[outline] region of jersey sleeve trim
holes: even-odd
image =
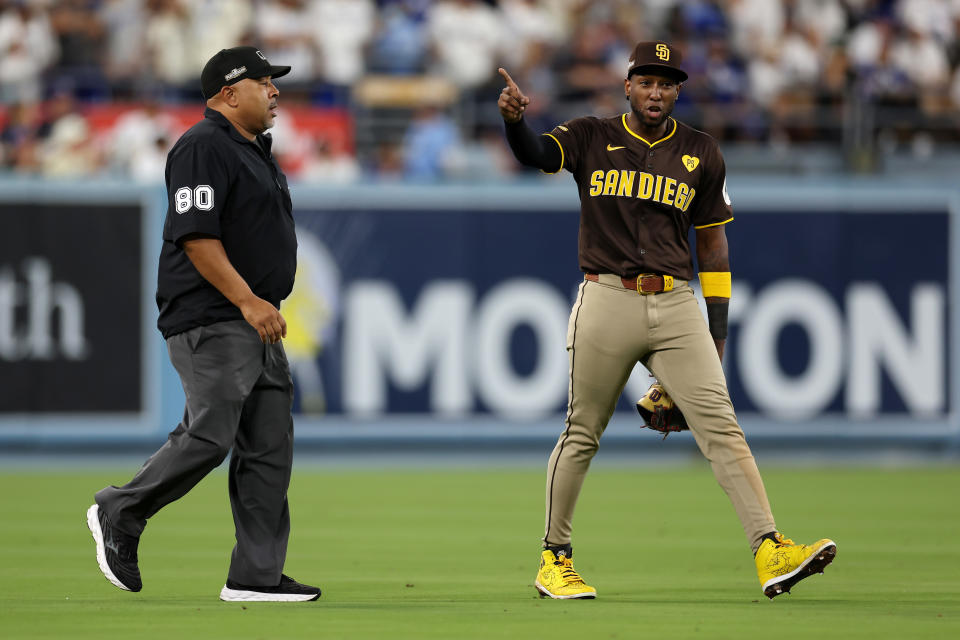
[[[694,226],[694,229],[702,229],[727,224],[735,218],[732,216],[731,217],[723,221],[704,225]]]
[[[545,133],[541,134],[548,137],[554,140],[560,149],[561,155],[561,161],[560,166],[557,170],[550,172],[552,171],[540,170],[544,173],[550,175],[558,173],[564,168],[565,156],[564,150],[562,145],[558,139],[553,135],[549,133]]]

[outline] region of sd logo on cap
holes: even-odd
[[[637,43],[629,61],[627,75],[628,80],[635,73],[646,73],[668,77],[680,82],[687,81],[688,75],[678,66],[682,60],[682,55],[677,49],[667,43],[659,41],[650,41]]]

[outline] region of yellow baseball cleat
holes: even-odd
[[[535,582],[535,586],[541,598],[548,597],[556,599],[594,599],[597,594],[596,589],[586,584],[574,569],[572,561],[568,554],[561,550],[558,556],[551,551],[545,548],[541,555],[540,566]]]
[[[776,542],[766,538],[756,553],[755,560],[759,578],[765,595],[771,599],[791,589],[797,582],[816,573],[823,573],[823,569],[832,562],[836,554],[836,545],[831,539],[822,539],[810,545],[797,545],[791,540],[785,538],[779,533],[775,533]]]

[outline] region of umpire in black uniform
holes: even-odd
[[[179,373],[187,402],[183,420],[127,485],[102,488],[86,516],[95,541],[99,566],[108,580],[121,589],[138,592],[142,586],[137,560],[137,545],[148,518],[187,492],[232,452],[229,468],[229,492],[236,532],[228,577],[219,597],[227,601],[316,601],[321,591],[283,575],[290,524],[287,495],[292,463],[293,425],[291,411],[294,386],[281,340],[286,334],[286,323],[278,308],[294,284],[297,245],[288,184],[271,153],[271,136],[263,134],[276,120],[278,91],[271,80],[289,73],[290,66],[274,66],[254,47],[238,47],[219,51],[205,64],[200,81],[207,104],[203,119],[186,132],[169,153],[165,173],[169,201],[164,228],[156,298],[159,309],[158,326],[166,340],[171,361]]]

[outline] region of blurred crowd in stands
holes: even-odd
[[[865,119],[870,134],[911,135],[924,131],[928,140],[957,142],[960,99],[960,0],[49,0],[0,0],[0,166],[7,172],[53,176],[123,175],[146,181],[162,180],[165,152],[181,132],[200,117],[199,73],[205,61],[220,48],[253,43],[274,63],[292,65],[294,71],[279,81],[281,105],[274,145],[292,179],[348,182],[362,177],[409,179],[498,176],[519,171],[503,142],[496,102],[502,83],[496,67],[505,66],[532,100],[527,119],[541,131],[578,114],[613,115],[626,110],[621,87],[631,45],[643,39],[667,39],[684,51],[689,80],[682,88],[675,115],[726,142],[793,145],[808,143],[837,144]],[[310,114],[344,114],[344,118],[310,120]]]

